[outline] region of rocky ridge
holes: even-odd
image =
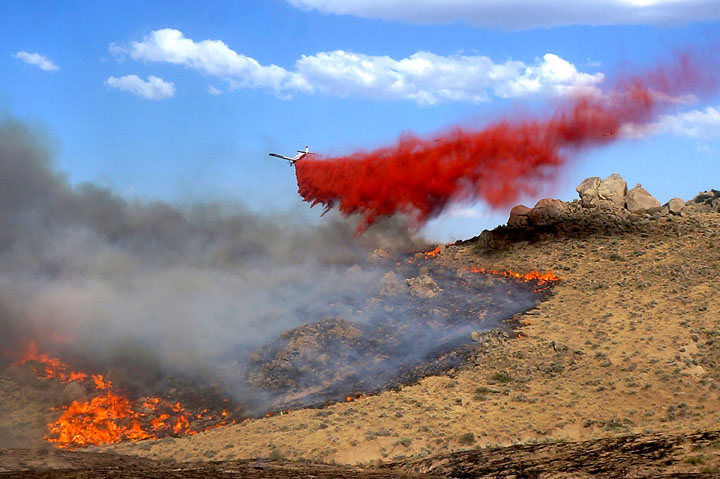
[[[663,205],[639,184],[628,190],[627,183],[620,175],[615,173],[604,179],[597,177],[586,178],[575,188],[580,198],[569,202],[551,198],[540,199],[533,208],[520,204],[512,208],[506,226],[497,228],[492,231],[486,230],[470,241],[477,241],[477,247],[481,249],[501,249],[510,244],[524,244],[523,241],[535,241],[547,238],[551,235],[575,237],[599,232],[616,233],[638,232],[652,226],[657,220],[674,216],[686,216],[686,209],[697,211],[720,211],[720,191],[713,190],[702,192],[687,203],[680,198],[673,198]]]

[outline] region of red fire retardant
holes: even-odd
[[[690,93],[707,93],[717,86],[710,68],[700,69],[697,55],[680,54],[674,63],[619,81],[612,91],[568,98],[547,118],[518,118],[499,121],[479,130],[458,126],[431,138],[421,138],[411,134],[403,134],[393,146],[353,153],[343,157],[310,157],[295,164],[299,193],[311,206],[322,204],[326,211],[336,207],[343,215],[361,214],[363,218],[358,226],[358,235],[380,217],[403,213],[414,216],[418,227],[439,214],[452,203],[482,200],[494,208],[509,206],[525,193],[532,194],[553,179],[571,154],[583,148],[607,144],[617,140],[620,127],[627,123],[646,125],[661,112]]]

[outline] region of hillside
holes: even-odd
[[[488,249],[480,238],[449,246],[434,260],[455,267],[473,266],[513,271],[552,270],[562,277],[550,298],[519,318],[518,337],[484,336],[473,362],[447,375],[426,378],[417,384],[350,403],[335,405],[321,410],[309,409],[225,428],[192,437],[116,446],[114,452],[180,460],[222,460],[270,456],[354,464],[366,464],[443,454],[462,449],[560,441],[576,441],[631,434],[678,433],[716,429],[719,422],[720,344],[717,337],[720,306],[716,291],[720,272],[720,214],[694,205],[683,210],[683,215],[657,214],[614,216],[600,209],[592,214],[571,215],[552,226],[514,230],[530,233],[527,240],[513,239],[512,231],[500,227],[494,235],[511,238],[499,247]],[[715,449],[698,451],[702,467],[716,467]]]
[[[136,442],[94,449],[170,462],[239,461],[256,458],[290,461],[302,460],[374,467],[390,463],[411,473],[457,474],[480,461],[496,460],[500,471],[511,463],[527,467],[527,453],[546,455],[545,465],[530,462],[550,476],[563,471],[561,457],[581,464],[585,451],[596,450],[576,472],[578,478],[597,470],[612,477],[620,460],[636,475],[713,472],[719,469],[720,348],[718,283],[720,279],[720,215],[702,198],[676,214],[660,210],[639,214],[611,208],[584,208],[580,202],[555,204],[562,211],[529,224],[502,227],[473,239],[440,248],[432,261],[450,268],[479,267],[504,271],[553,271],[561,277],[549,298],[517,318],[517,334],[494,333],[474,335],[474,355],[464,366],[398,389],[319,409],[302,409],[180,438]]]

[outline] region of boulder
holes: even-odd
[[[667,206],[669,213],[676,215],[680,215],[685,206],[685,202],[680,198],[675,197],[670,200],[665,206]]]
[[[583,180],[576,188],[576,190],[580,197],[581,202],[584,207],[593,207],[597,206],[597,202],[599,195],[598,191],[601,181],[600,177],[590,177]]]
[[[600,202],[606,202],[615,207],[622,208],[625,206],[626,196],[628,192],[626,181],[617,173],[614,173],[601,181],[597,189]]]
[[[528,213],[532,209],[524,205],[520,204],[515,206],[511,209],[509,218],[507,222],[507,226],[528,226]]]
[[[562,200],[547,198],[545,199],[541,199],[531,210],[527,212],[527,218],[531,224],[547,223],[559,220],[563,215],[566,209],[566,205]]]
[[[479,236],[477,240],[476,247],[479,249],[490,249],[492,246],[493,236],[491,231],[487,230],[483,230]]]
[[[648,192],[638,183],[634,188],[629,191],[626,198],[627,209],[632,213],[638,214],[648,212],[660,207],[660,202]]]
[[[440,288],[434,280],[430,276],[425,274],[414,278],[407,279],[407,284],[410,289],[410,293],[414,296],[422,298],[431,298],[435,296],[440,292]]]

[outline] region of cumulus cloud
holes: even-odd
[[[304,55],[296,61],[292,71],[276,65],[266,66],[254,59],[236,52],[220,40],[192,41],[175,29],[162,29],[154,32],[126,46],[111,44],[110,49],[113,53],[144,62],[160,62],[181,65],[207,75],[225,80],[231,88],[268,88],[283,98],[298,93],[317,93],[342,97],[351,96],[380,99],[407,100],[429,105],[444,101],[484,102],[490,100],[491,94],[504,98],[515,98],[533,95],[558,95],[581,92],[592,92],[605,76],[601,73],[590,74],[579,72],[573,64],[551,53],[546,54],[530,65],[513,60],[497,63],[485,55],[459,55],[441,56],[423,50],[400,60],[385,56],[373,56],[340,50]]]
[[[173,83],[167,82],[160,78],[155,76],[149,76],[147,82],[136,75],[128,75],[117,78],[112,76],[107,79],[105,83],[109,86],[113,88],[130,92],[140,97],[152,100],[160,100],[172,97],[176,91]]]
[[[139,41],[131,42],[129,46],[111,44],[110,51],[118,55],[128,55],[134,60],[146,62],[162,62],[185,66],[209,75],[224,78],[230,81],[234,88],[257,87],[269,87],[277,90],[302,89],[303,85],[297,76],[276,65],[263,66],[256,59],[237,53],[220,40],[205,40],[198,42],[184,37],[183,33],[175,29],[162,29],[154,31]]]
[[[508,29],[522,29],[568,25],[663,24],[676,24],[697,21],[708,21],[720,19],[720,13],[716,0],[554,0],[542,2],[535,0],[474,0],[355,0],[351,2],[342,2],[334,0],[287,0],[292,5],[299,8],[319,11],[323,13],[358,16],[363,18],[393,20],[421,24],[439,24],[460,21],[482,27]]]
[[[13,57],[22,61],[26,63],[37,67],[44,71],[52,72],[61,69],[54,63],[46,57],[37,53],[31,53],[24,51],[20,51],[13,54]]]
[[[674,115],[665,115],[657,122],[656,127],[659,131],[680,136],[686,136],[694,138],[716,138],[720,137],[720,108],[716,107],[708,107],[703,110],[694,110]]]
[[[651,136],[663,134],[701,139],[720,138],[720,107],[714,107],[710,106],[702,110],[695,110],[674,114],[663,115],[656,122],[645,125],[636,125],[632,124],[624,125],[621,132],[624,136],[632,138],[645,138]]]

